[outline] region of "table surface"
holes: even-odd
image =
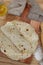
[[[0,61],[0,65],[18,65],[16,64],[21,65],[27,65],[27,64],[17,63],[19,62],[13,61],[12,61],[9,59],[7,58],[6,60],[6,56],[5,58],[3,54],[3,58],[1,54]],[[28,64],[30,65],[39,65],[38,61],[37,61],[34,57],[31,63],[32,64]],[[36,0],[39,5],[43,11],[43,0]],[[34,62],[33,63],[33,61],[34,61]]]

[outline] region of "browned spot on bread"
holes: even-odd
[[[26,29],[26,31],[29,31],[29,29]]]
[[[24,50],[26,50],[25,47]]]
[[[24,46],[22,45],[21,45],[22,47]]]
[[[6,50],[3,51],[6,52]]]
[[[23,36],[23,34],[20,34],[20,36]]]

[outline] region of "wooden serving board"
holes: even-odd
[[[26,7],[24,11],[19,18],[19,16],[16,16],[9,14],[6,16],[6,20],[2,23],[0,23],[0,26],[5,24],[5,23],[9,21],[10,23],[13,19],[14,21],[15,19],[20,21],[20,20],[28,23],[32,25],[35,29],[38,34],[40,34],[40,22],[35,21],[31,20],[28,19],[27,16],[30,10],[31,6],[32,5],[26,5]],[[21,65],[28,65],[21,62],[29,63],[27,64],[29,65],[39,65],[38,61],[32,56],[29,58],[20,62],[14,61],[10,59],[2,53],[0,51],[0,65],[18,65],[16,64]]]
[[[20,62],[14,61],[10,59],[6,56],[4,54],[0,53],[0,65],[39,65],[38,61],[33,57],[31,63],[29,64],[22,63]]]

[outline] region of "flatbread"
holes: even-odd
[[[28,41],[25,40],[18,31],[15,27],[11,22],[7,22],[7,24],[1,27],[2,32],[10,39],[20,52],[22,56],[22,59],[25,59],[31,56],[32,55],[32,51],[31,46]],[[13,54],[13,53],[12,52],[12,54]],[[20,58],[20,60],[21,60],[21,59]]]
[[[0,31],[0,48],[1,52],[2,52],[10,58],[14,60],[18,60],[23,58],[20,57],[22,57],[21,53],[19,51],[11,41],[3,34],[1,30]]]
[[[22,57],[20,60],[23,59],[25,59],[29,57],[33,54],[37,47],[38,43],[38,36],[34,29],[31,25],[27,23],[14,20],[15,21],[9,22],[7,22],[3,27],[2,25],[1,30],[7,37],[8,38],[9,38],[16,47],[20,52]],[[12,52],[12,54],[13,54],[13,53]]]
[[[24,38],[29,42],[30,42],[31,45],[33,49],[34,52],[36,48],[37,47],[39,38],[38,35],[33,27],[29,24],[21,21],[15,21],[17,20],[13,21],[13,23],[21,34],[21,36],[22,34]]]

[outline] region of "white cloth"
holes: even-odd
[[[34,54],[34,57],[37,58],[35,59],[39,61],[40,65],[43,65],[43,59],[42,61],[43,57],[43,54],[41,46],[39,45]]]
[[[24,9],[26,4],[27,0],[12,0],[9,5],[8,8],[8,10],[9,8],[8,13],[15,15],[19,15],[20,16]]]

